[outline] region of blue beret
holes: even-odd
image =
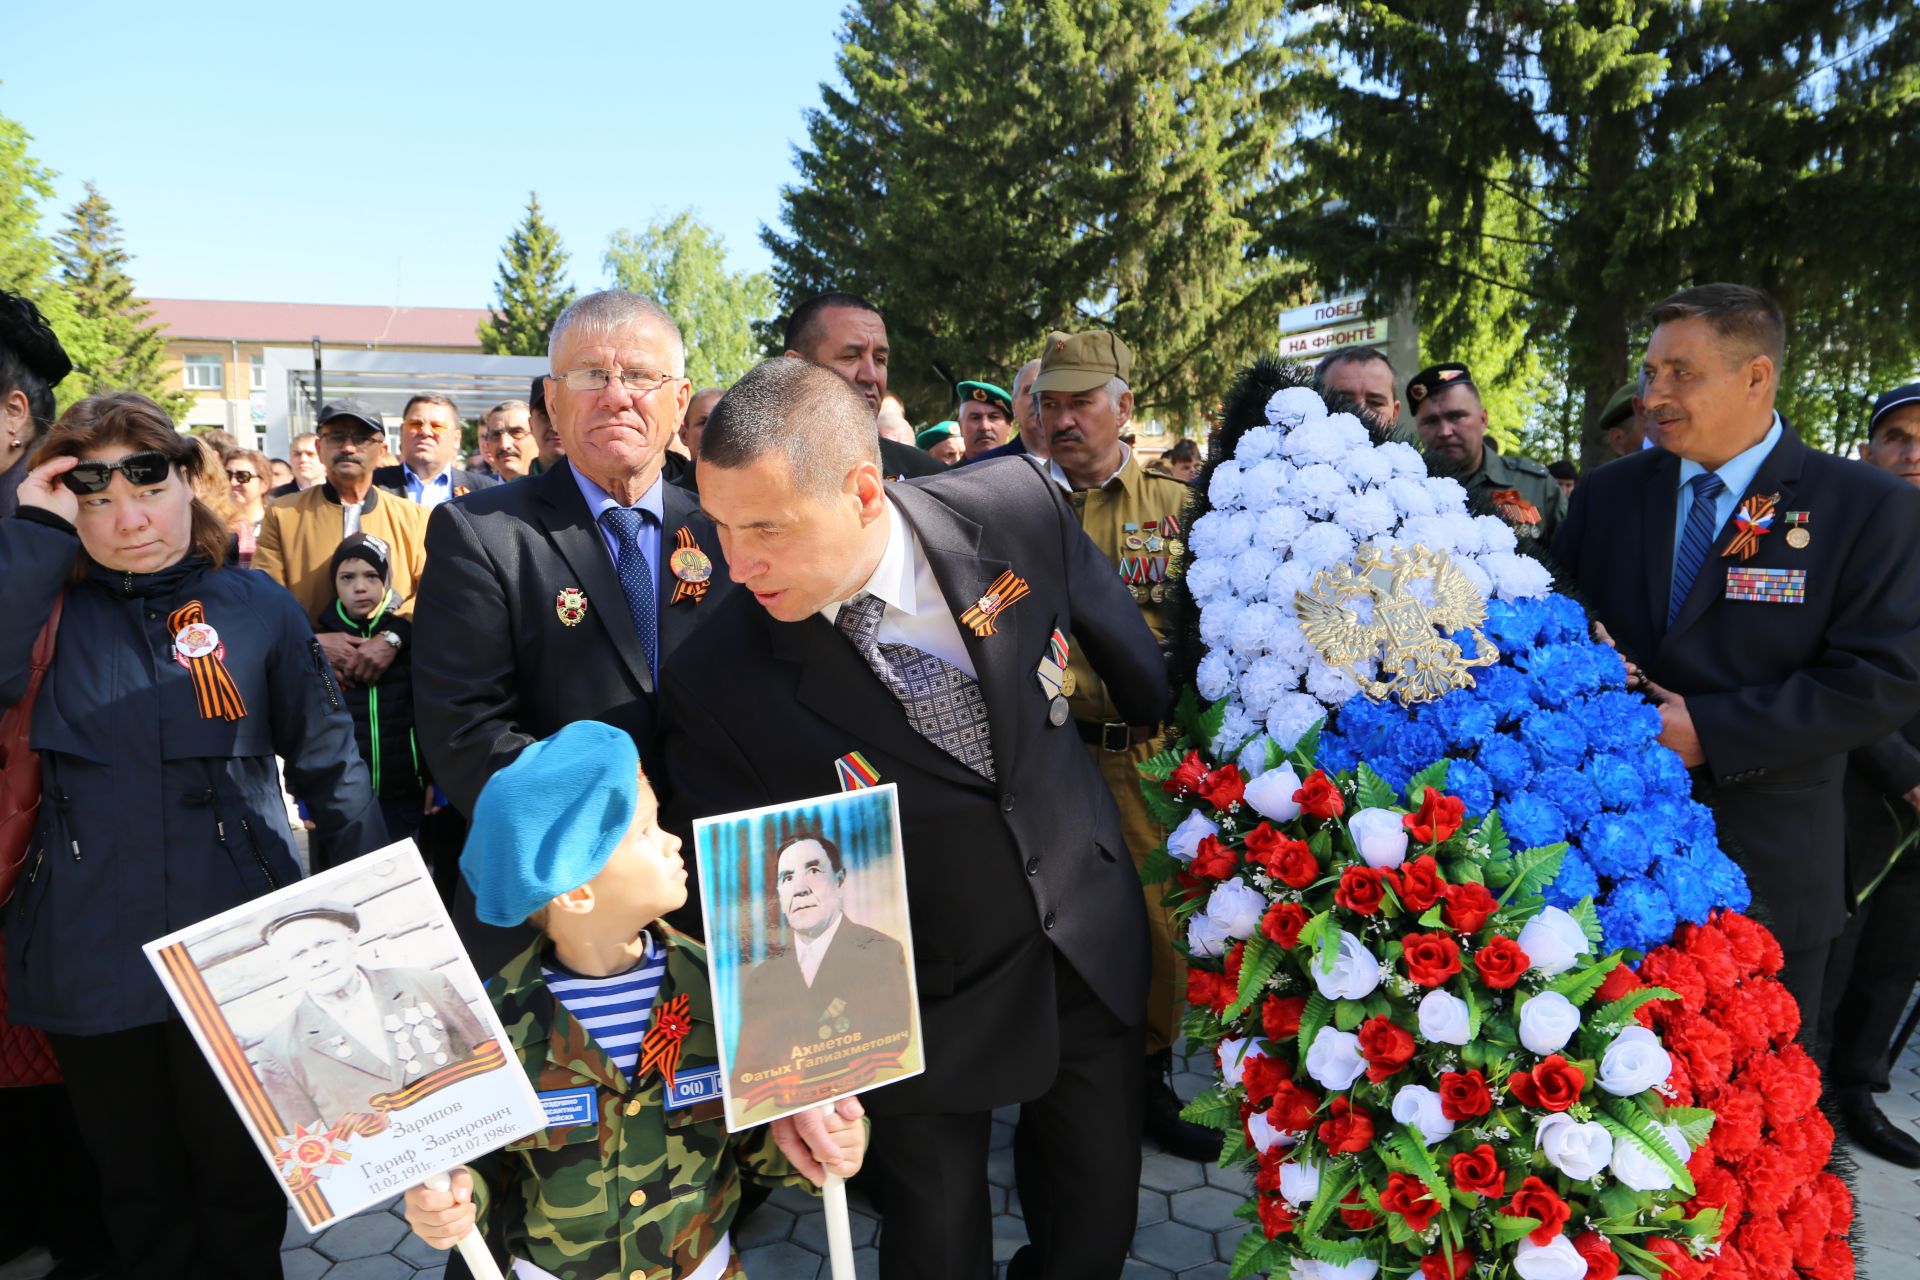
[[[632,823],[639,800],[639,756],[630,735],[607,724],[589,720],[570,723],[551,736],[532,744],[488,780],[479,796],[460,863],[461,872],[475,894],[478,919],[492,926],[514,927],[554,897],[584,885],[599,873]]]

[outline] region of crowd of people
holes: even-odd
[[[609,290],[575,300],[550,333],[551,372],[481,416],[475,454],[454,400],[424,391],[403,405],[393,457],[383,414],[354,398],[327,402],[283,462],[217,433],[184,434],[146,397],[97,394],[53,415],[68,357],[29,302],[0,294],[0,703],[29,699],[42,798],[5,925],[0,1106],[37,1161],[0,1160],[0,1253],[46,1243],[67,1275],[276,1275],[285,1202],[139,951],[143,943],[286,884],[310,870],[415,837],[496,1000],[536,1076],[563,1009],[609,1043],[639,1040],[652,1000],[588,1016],[596,983],[703,983],[698,906],[672,878],[693,819],[834,791],[834,763],[853,750],[899,789],[927,1071],[814,1124],[739,1148],[666,1117],[641,1068],[616,1054],[599,1074],[601,1150],[480,1164],[446,1191],[409,1194],[410,1222],[442,1248],[477,1221],[496,1247],[565,1280],[651,1272],[721,1276],[747,1185],[859,1168],[883,1218],[882,1276],[993,1274],[986,1167],[992,1110],[1021,1105],[1014,1155],[1028,1237],[1012,1276],[1118,1276],[1132,1239],[1143,1136],[1190,1159],[1217,1157],[1220,1134],[1184,1121],[1170,1082],[1187,987],[1174,917],[1136,872],[1165,839],[1139,792],[1137,767],[1165,746],[1190,499],[1207,457],[1186,437],[1149,462],[1132,435],[1136,354],[1118,333],[1052,332],[1008,382],[960,381],[952,417],[916,430],[889,389],[886,317],[859,296],[829,292],[793,309],[782,350],[728,387],[694,388],[674,317],[644,296]],[[1901,554],[1920,531],[1920,384],[1878,395],[1856,461],[1810,449],[1774,409],[1785,339],[1780,309],[1755,289],[1712,284],[1656,306],[1642,368],[1596,422],[1618,459],[1583,475],[1498,449],[1472,368],[1444,361],[1404,376],[1377,348],[1342,348],[1317,363],[1314,386],[1383,440],[1408,442],[1566,575],[1649,699],[1788,955],[1785,973],[1859,1147],[1920,1169],[1920,1142],[1879,1113],[1920,957],[1903,933],[1920,900],[1911,842],[1920,805],[1920,587]],[[550,1176],[570,1194],[607,1177],[686,1216],[640,1222],[607,1196],[559,1217],[539,1184]],[[1766,536],[1793,561],[1777,570],[1702,572],[1726,539]],[[641,1167],[610,1149],[671,1138],[700,1157]],[[589,824],[563,802],[592,793],[614,800]],[[32,650],[45,632],[54,658],[31,695]],[[1011,573],[1032,603],[1005,604],[993,585]],[[58,1068],[26,1073],[38,1045]]]

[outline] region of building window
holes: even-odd
[[[265,389],[265,368],[263,355],[255,354],[250,357],[250,390],[257,391]]]
[[[183,386],[190,390],[221,390],[224,386],[224,359],[218,354],[187,353],[183,357]]]

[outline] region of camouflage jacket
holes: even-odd
[[[810,1186],[790,1165],[765,1127],[729,1135],[722,1112],[717,1048],[704,947],[661,924],[652,930],[666,948],[667,968],[655,1009],[684,992],[690,996],[692,1029],[683,1040],[671,1108],[658,1069],[647,1069],[630,1081],[551,993],[541,973],[552,944],[544,937],[508,964],[487,989],[534,1089],[573,1108],[581,1122],[556,1125],[473,1162],[481,1229],[497,1258],[520,1257],[565,1280],[664,1280],[692,1271],[721,1241],[736,1214],[742,1173],[759,1181]],[[724,1275],[742,1276],[737,1256]]]
[[[1535,538],[1543,547],[1549,544],[1567,510],[1567,497],[1543,465],[1528,458],[1500,453],[1488,440],[1481,468],[1473,476],[1462,478],[1473,511],[1498,515],[1514,528],[1517,535]]]

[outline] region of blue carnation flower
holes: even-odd
[[[1501,665],[1475,674],[1481,702],[1485,703],[1502,723],[1518,720],[1535,707],[1530,680],[1525,674],[1510,666]]]
[[[1689,797],[1691,793],[1691,779],[1686,767],[1674,753],[1649,739],[1643,745],[1644,752],[1642,770],[1649,797],[1664,796],[1679,799]]]
[[[1715,842],[1695,843],[1692,847],[1692,855],[1696,866],[1708,883],[1713,903],[1735,911],[1746,912],[1751,904],[1751,891],[1743,871]]]
[[[1655,878],[1667,896],[1678,919],[1697,924],[1704,923],[1711,908],[1716,904],[1713,884],[1689,850],[1677,850],[1661,856],[1655,864]]]
[[[1598,755],[1589,760],[1582,770],[1596,792],[1603,806],[1610,809],[1624,811],[1640,804],[1646,796],[1646,785],[1639,769],[1631,759],[1615,755]]]
[[[1573,598],[1555,593],[1539,603],[1542,615],[1541,642],[1548,643],[1587,639],[1590,634],[1590,625],[1584,610]]]
[[[1470,749],[1490,739],[1498,731],[1497,719],[1492,709],[1483,701],[1456,694],[1430,703],[1435,712],[1430,718],[1432,724],[1443,736],[1450,749]]]
[[[1521,736],[1539,765],[1554,763],[1577,766],[1588,755],[1588,741],[1579,716],[1564,711],[1536,710],[1522,719]]]
[[[1647,831],[1635,815],[1603,813],[1588,824],[1581,843],[1582,851],[1597,873],[1610,881],[1634,880],[1645,873],[1652,860],[1652,848]]]
[[[1471,816],[1483,816],[1494,808],[1494,795],[1493,784],[1486,771],[1477,763],[1471,760],[1454,759],[1449,762],[1447,792],[1461,798],[1465,805],[1466,813]]]
[[[1594,746],[1603,750],[1629,753],[1642,750],[1658,736],[1660,726],[1658,712],[1641,697],[1618,689],[1606,689],[1589,698],[1582,707],[1582,721]]]
[[[1545,612],[1536,601],[1495,600],[1489,604],[1483,630],[1504,654],[1530,649],[1538,643],[1542,624],[1547,620]]]
[[[1329,773],[1340,773],[1355,769],[1360,757],[1343,735],[1327,734],[1321,738],[1315,762],[1319,768]]]
[[[1512,737],[1503,735],[1490,739],[1482,745],[1478,757],[1478,762],[1490,778],[1494,787],[1503,795],[1512,795],[1525,789],[1530,781],[1533,770],[1531,753],[1521,743]]]
[[[1506,801],[1500,808],[1501,820],[1519,847],[1538,847],[1552,844],[1567,839],[1567,826],[1565,817],[1551,802],[1531,793],[1521,793]]]
[[[1559,872],[1543,894],[1549,905],[1570,909],[1585,897],[1597,897],[1600,892],[1600,884],[1592,868],[1577,850],[1568,849]]]
[[[1609,948],[1632,948],[1643,953],[1670,940],[1677,926],[1673,907],[1660,887],[1649,881],[1638,880],[1622,885],[1616,885],[1603,902],[1598,903],[1598,913]]]
[[[1565,707],[1600,689],[1600,671],[1593,659],[1593,645],[1564,643],[1541,646],[1523,656],[1522,662],[1531,677],[1537,699],[1543,706]]]
[[[1531,789],[1553,802],[1572,826],[1581,825],[1600,811],[1602,804],[1601,796],[1588,778],[1576,769],[1558,764],[1536,773]]]

